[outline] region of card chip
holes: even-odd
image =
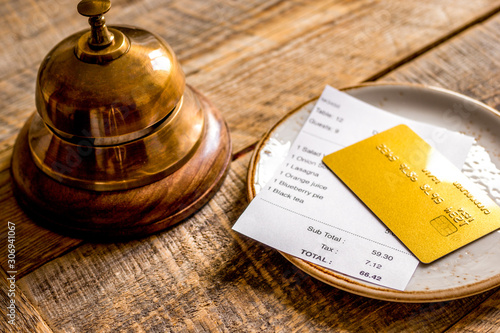
[[[430,222],[433,227],[443,236],[448,236],[458,231],[458,230],[447,217],[442,215],[434,219]]]

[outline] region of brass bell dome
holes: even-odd
[[[144,234],[161,229],[187,216],[209,199],[222,180],[230,160],[230,140],[226,126],[219,113],[208,100],[185,83],[185,77],[173,51],[163,39],[143,29],[125,26],[107,27],[103,16],[111,7],[110,1],[84,0],[78,4],[78,13],[88,17],[91,29],[73,34],[54,47],[41,63],[37,78],[35,95],[37,112],[26,124],[17,141],[13,156],[13,180],[20,203],[24,205],[50,225],[54,224],[64,229],[120,235]],[[143,209],[134,212],[134,205],[129,205],[129,217],[124,224],[113,217],[107,217],[106,210],[112,210],[134,197],[152,210],[161,209],[168,214],[153,214],[151,218],[145,218]],[[161,195],[161,202],[155,201],[157,208],[149,207],[150,196]],[[58,195],[55,190],[64,193],[71,198]],[[33,163],[36,168],[26,168]],[[83,200],[93,200],[82,205]]]

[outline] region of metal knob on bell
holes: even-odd
[[[110,1],[84,1],[78,3],[78,13],[88,17],[91,29],[71,35],[54,47],[41,63],[36,84],[36,112],[26,123],[19,135],[14,148],[11,168],[15,194],[19,202],[37,222],[65,233],[102,238],[131,237],[140,236],[161,230],[186,218],[207,202],[219,187],[226,173],[231,157],[231,146],[228,130],[219,112],[203,95],[186,84],[184,75],[175,55],[167,43],[158,36],[139,28],[120,26],[107,27],[103,16],[111,7]]]

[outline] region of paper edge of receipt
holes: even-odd
[[[404,290],[419,262],[394,236],[384,233],[387,229],[376,217],[321,161],[323,156],[373,135],[372,127],[380,132],[401,123],[409,124],[423,132],[430,133],[437,130],[449,133],[450,141],[444,149],[460,151],[460,157],[453,162],[462,165],[467,154],[463,154],[463,149],[470,149],[473,139],[438,127],[409,120],[377,108],[333,88],[327,86],[303,126],[291,147],[285,160],[268,183],[259,192],[233,226],[234,230],[278,250],[359,280],[393,289]],[[328,190],[316,189],[316,193],[324,194],[326,198],[333,195],[333,202],[340,203],[330,208],[331,202],[311,199],[311,195],[307,194],[309,187],[293,179],[280,176],[284,172],[312,182],[311,186],[324,182],[330,184]],[[299,164],[295,153],[311,160],[315,158],[316,163],[313,176],[289,169]],[[304,190],[301,194],[306,204],[291,203],[290,195],[292,188],[298,191]],[[341,220],[330,214],[339,209],[349,209],[354,213],[347,216],[344,211]],[[378,275],[376,271],[377,266],[382,266],[387,276],[382,276],[383,281],[377,281]],[[314,127],[310,119],[328,124],[329,129]],[[308,146],[316,154],[322,154],[318,158],[303,151]],[[327,250],[339,252],[330,260]],[[313,258],[305,254],[326,254]],[[374,266],[361,269],[368,261]],[[325,209],[333,212],[320,215]],[[344,120],[341,124],[335,123],[339,118]],[[339,137],[343,142],[333,144]],[[367,239],[376,234],[378,239]],[[272,194],[273,190],[284,195]],[[359,119],[366,120],[359,124]],[[362,223],[357,222],[361,217]],[[325,112],[319,114],[320,109]]]

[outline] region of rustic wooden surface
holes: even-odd
[[[51,333],[53,332],[27,298],[22,291],[18,290],[18,287],[15,282],[11,281],[11,276],[6,274],[3,270],[0,270],[0,313],[2,320],[0,323],[0,328],[2,332],[16,331],[21,332],[32,332]],[[14,314],[11,311],[12,306],[11,304],[9,294],[14,291],[16,293]],[[9,321],[14,320],[15,326]]]
[[[162,233],[127,243],[93,244],[55,234],[36,225],[20,210],[12,196],[9,171],[12,146],[19,129],[34,110],[34,85],[38,63],[61,38],[87,26],[86,20],[76,14],[76,1],[60,0],[0,0],[0,46],[0,221],[0,248],[6,249],[7,220],[16,223],[18,310],[18,327],[5,325],[6,283],[4,271],[0,280],[1,329],[16,332],[56,332],[271,331],[418,331],[422,332],[465,331],[481,332],[498,330],[500,319],[500,290],[496,289],[465,299],[442,303],[420,304],[398,304],[359,297],[328,286],[302,273],[275,251],[232,231],[231,227],[246,206],[244,182],[250,153],[259,137],[287,112],[320,93],[325,84],[340,87],[371,80],[417,82],[435,85],[458,91],[498,108],[500,101],[498,86],[500,71],[500,1],[348,1],[304,0],[288,1],[116,0],[107,18],[108,24],[122,23],[138,25],[164,37],[174,48],[187,74],[187,81],[206,94],[223,113],[231,131],[235,159],[228,177],[214,199],[187,221]],[[2,250],[1,267],[7,272],[6,251]]]

